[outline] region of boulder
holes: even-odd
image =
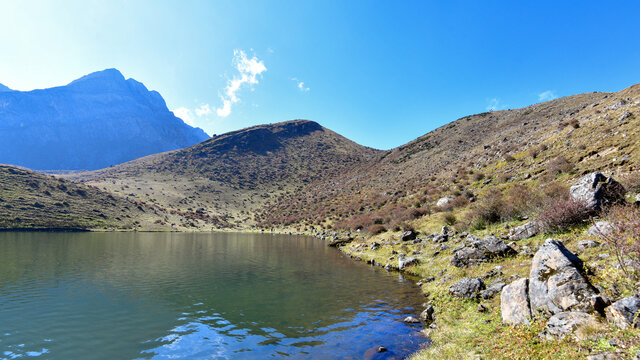
[[[333,247],[337,247],[345,245],[353,241],[354,239],[350,237],[341,238],[335,237],[333,239],[328,242],[328,246]]]
[[[589,299],[597,293],[595,289],[582,273],[583,266],[581,260],[567,249],[562,243],[548,238],[536,253],[531,262],[531,270],[529,274],[529,299],[531,306],[531,313],[535,314],[538,310],[551,314],[570,311],[581,311],[590,312],[594,310]]]
[[[501,314],[503,323],[509,325],[530,324],[531,314],[530,305],[528,295],[528,278],[523,278],[515,281],[504,287],[501,294]]]
[[[419,262],[417,258],[413,257],[402,257],[398,259],[398,269],[401,270],[407,266],[409,265],[416,264]]]
[[[585,249],[589,248],[593,248],[601,246],[601,243],[591,240],[579,240],[577,244],[577,250],[582,253]]]
[[[483,281],[479,278],[464,278],[453,284],[449,289],[450,294],[456,297],[473,298],[477,298],[480,291],[484,289],[484,285]]]
[[[489,285],[486,289],[480,292],[480,294],[481,298],[487,300],[492,298],[496,295],[501,292],[501,290],[507,285],[503,282],[498,280],[499,281],[495,281]]]
[[[402,233],[400,239],[403,241],[410,241],[416,239],[417,235],[414,231],[410,230]]]
[[[428,304],[424,311],[420,314],[420,317],[423,321],[428,322],[432,322],[435,320],[434,313],[435,312],[433,306]]]
[[[437,201],[436,206],[441,207],[447,206],[453,199],[452,197],[445,197],[441,198]]]
[[[624,196],[626,192],[624,188],[621,184],[609,177],[609,178],[598,172],[593,172],[583,177],[575,184],[570,189],[570,194],[573,200],[584,202],[591,210],[599,210],[604,206],[617,203],[624,201]]]
[[[607,320],[612,323],[617,327],[623,329],[636,328],[640,328],[640,298],[634,297],[628,297],[620,300],[607,307],[605,310]]]
[[[558,339],[562,339],[567,336],[586,326],[597,326],[598,322],[596,317],[587,313],[578,311],[574,311],[572,312],[561,312],[554,315],[548,320],[544,335],[548,340]]]
[[[610,222],[604,221],[598,221],[588,229],[587,234],[594,237],[601,238],[605,238],[610,235],[614,233],[614,227]]]
[[[369,247],[371,249],[369,250],[375,251],[379,249],[380,247],[380,243],[376,242],[372,242]]]
[[[412,316],[408,316],[404,318],[403,322],[408,323],[419,323],[420,321],[420,320]]]
[[[587,356],[586,360],[619,360],[624,359],[624,358],[614,352],[601,352],[599,353]]]
[[[532,315],[539,311],[554,315],[561,312],[578,311],[590,312],[594,310],[589,298],[597,294],[595,288],[591,285],[582,272],[583,266],[582,261],[559,242],[552,239],[547,239],[534,256],[532,260],[529,279],[529,297]]]
[[[531,221],[517,227],[512,228],[509,232],[508,236],[509,240],[514,241],[530,238],[538,234],[540,229],[539,225],[536,221]]]
[[[455,251],[450,263],[457,267],[462,267],[488,261],[493,258],[506,256],[515,254],[516,252],[503,241],[494,236],[488,236],[482,239],[473,235],[468,235],[464,245],[459,249]]]

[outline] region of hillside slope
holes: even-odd
[[[455,197],[465,191],[472,199],[500,183],[552,181],[557,177],[574,178],[583,173],[596,170],[624,173],[637,169],[640,153],[638,141],[640,84],[616,93],[592,93],[570,96],[520,109],[490,112],[464,117],[435,130],[407,144],[386,152],[359,168],[308,186],[304,191],[285,195],[260,211],[258,216],[264,226],[283,225],[298,223],[353,228],[372,224],[353,222],[354,218],[363,215],[389,225],[398,221],[396,214],[414,208],[429,212],[439,198],[446,196]]]
[[[381,152],[357,144],[311,121],[295,120],[281,123],[257,126],[220,135],[185,149],[150,156],[109,168],[96,171],[70,175],[71,179],[93,185],[115,194],[121,194],[176,211],[203,213],[218,216],[245,226],[255,224],[253,213],[279,195],[293,194],[301,190],[308,184],[315,183],[326,178],[333,178],[372,159]]]
[[[87,170],[103,168],[147,155],[186,147],[207,139],[207,135],[200,129],[189,126],[169,111],[161,95],[154,91],[149,91],[143,84],[132,79],[126,79],[117,69],[108,69],[87,75],[64,86],[24,92],[0,88],[0,163],[12,164],[40,170],[83,169]]]
[[[165,215],[140,203],[106,193],[95,188],[73,183],[62,179],[11,166],[0,165],[0,229],[107,229],[112,228],[130,230],[137,227],[143,227],[147,229],[158,227],[154,222],[163,219]]]

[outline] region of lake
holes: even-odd
[[[399,359],[419,349],[426,340],[418,334],[421,326],[404,324],[401,320],[407,315],[418,316],[424,299],[416,285],[395,273],[354,261],[319,240],[310,237],[243,233],[5,233],[0,234],[0,358],[7,359],[36,357],[47,359],[337,359]],[[384,353],[375,353],[371,349],[380,344],[389,350]]]

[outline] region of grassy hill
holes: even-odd
[[[473,201],[495,188],[504,188],[519,184],[541,186],[559,181],[564,183],[584,173],[599,170],[624,178],[637,170],[640,159],[638,139],[640,84],[616,93],[592,93],[570,96],[520,109],[490,112],[464,117],[426,134],[407,144],[380,154],[367,164],[332,178],[309,185],[305,190],[294,194],[286,194],[259,213],[262,225],[321,224],[326,227],[349,229],[365,228],[377,223],[393,229],[414,218],[434,211],[437,200],[446,196],[457,198],[456,204],[462,208],[469,204],[461,195]]]
[[[257,223],[253,213],[280,196],[288,196],[300,191],[309,184],[334,177],[371,159],[381,152],[357,144],[311,121],[297,120],[281,123],[257,126],[216,136],[206,141],[185,149],[154,155],[102,170],[69,175],[71,179],[95,186],[111,193],[124,196],[175,211],[213,216],[244,226]],[[201,228],[208,226],[205,222],[194,221],[194,227]]]
[[[62,230],[101,229],[131,229],[142,226],[149,228],[154,228],[153,222],[163,218],[163,214],[140,203],[109,194],[92,187],[74,183],[58,178],[11,166],[0,165],[0,229],[58,229]]]

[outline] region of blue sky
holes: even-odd
[[[299,118],[310,119],[364,145],[385,149],[396,147],[459,117],[492,109],[516,108],[557,97],[592,91],[617,91],[640,81],[640,2],[565,1],[280,1],[158,1],[63,1],[1,0],[0,7],[0,83],[21,91],[65,84],[85,74],[112,67],[162,93],[169,107],[212,135],[253,125]]]

